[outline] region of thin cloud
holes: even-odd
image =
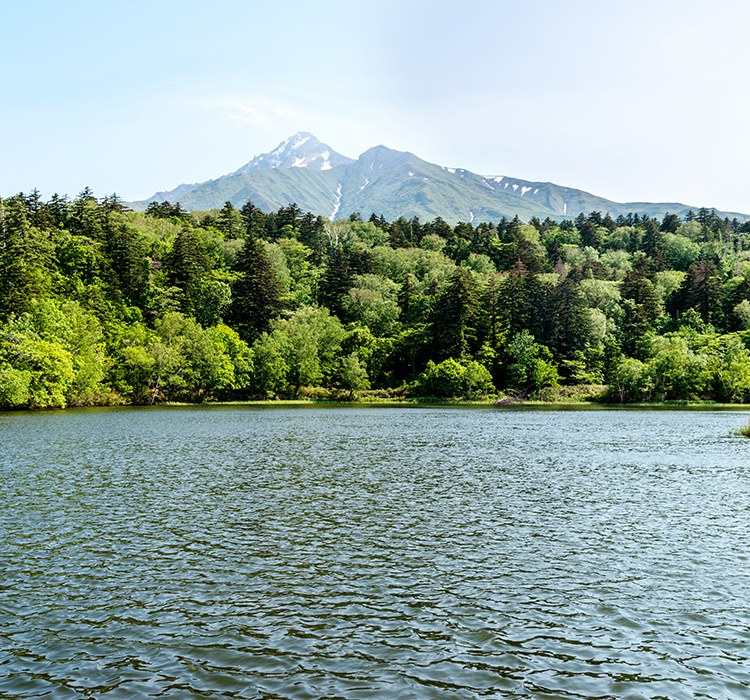
[[[259,127],[272,126],[278,126],[280,122],[291,123],[297,116],[293,110],[286,105],[264,98],[252,100],[232,99],[221,100],[209,103],[210,108],[222,110],[222,116],[234,121]]]

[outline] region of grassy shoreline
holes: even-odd
[[[610,409],[652,408],[677,409],[685,408],[726,409],[750,411],[750,404],[726,403],[707,401],[670,401],[627,403],[618,403],[587,401],[569,401],[515,400],[510,403],[498,403],[502,397],[476,400],[444,399],[435,397],[375,398],[362,397],[350,400],[331,398],[332,399],[311,398],[243,400],[229,401],[214,401],[201,404],[176,402],[167,402],[153,405],[178,407],[193,406],[266,406],[291,407],[298,406],[309,407],[313,406],[360,407],[400,407],[404,406],[425,407],[489,407],[501,409],[535,408]],[[127,407],[137,407],[137,405],[128,405]]]
[[[564,392],[554,396],[527,398],[520,398],[509,395],[499,394],[478,399],[400,396],[373,396],[366,392],[360,392],[353,397],[343,393],[332,393],[327,396],[322,395],[259,399],[212,401],[199,403],[168,401],[151,404],[135,404],[131,403],[76,405],[64,407],[16,408],[2,408],[0,413],[34,412],[100,408],[132,408],[232,406],[263,407],[317,407],[334,406],[339,408],[346,407],[489,407],[501,409],[569,409],[573,410],[590,409],[693,409],[750,411],[750,404],[734,403],[723,403],[706,400],[678,400],[624,403],[602,400],[603,392]]]

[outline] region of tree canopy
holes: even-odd
[[[605,400],[750,400],[750,224],[720,219],[710,209],[658,220],[636,214],[614,218],[602,212],[559,220],[504,220],[475,224],[400,218],[390,223],[374,212],[366,221],[359,212],[333,222],[288,205],[269,213],[251,203],[194,213],[169,202],[151,203],[144,213],[130,211],[115,194],[98,198],[87,188],[72,200],[55,195],[46,203],[36,191],[0,200],[0,406],[41,408],[72,405],[242,399],[287,395],[355,397],[360,392],[386,396],[476,397],[503,393],[546,396],[561,386],[606,385]]]

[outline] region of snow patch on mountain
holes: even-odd
[[[279,168],[308,168],[314,170],[328,170],[339,165],[354,163],[353,159],[343,156],[321,142],[311,134],[307,132],[300,132],[280,143],[272,152],[257,156],[236,171],[223,177],[251,172],[258,169]]]
[[[340,208],[342,195],[342,185],[343,184],[339,183],[336,192],[336,199],[335,203],[331,213],[329,217],[333,222]]]

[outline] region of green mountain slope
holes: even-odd
[[[516,216],[527,222],[531,217],[561,219],[595,211],[608,212],[613,216],[630,213],[660,217],[668,213],[684,216],[690,210],[696,211],[700,208],[679,203],[615,202],[584,191],[547,182],[533,182],[503,176],[486,177],[461,169],[448,168],[429,163],[408,152],[397,151],[381,146],[371,148],[354,161],[339,155],[307,134],[297,134],[294,141],[289,139],[267,157],[261,155],[255,159],[265,165],[246,170],[254,161],[233,174],[197,185],[183,185],[169,192],[161,192],[146,200],[130,204],[141,211],[152,201],[162,201],[170,194],[187,209],[203,210],[221,207],[228,200],[239,209],[248,199],[267,212],[295,202],[302,210],[330,218],[348,217],[352,212],[359,212],[364,218],[375,212],[389,220],[417,217],[424,221],[440,217],[452,224],[462,221],[495,221]],[[310,145],[329,156],[329,151],[335,154],[341,164],[320,169],[305,166],[284,167],[282,163],[301,163],[302,145]],[[748,216],[732,212],[717,212],[720,216],[748,220]],[[273,155],[281,165],[269,167]]]
[[[221,207],[228,200],[239,209],[248,199],[265,211],[276,210],[280,207],[295,202],[304,210],[329,216],[336,197],[337,178],[333,170],[319,171],[302,168],[290,168],[288,169],[266,169],[235,175],[205,183],[180,198],[180,202],[185,209],[204,210]],[[139,204],[147,205],[148,201]]]

